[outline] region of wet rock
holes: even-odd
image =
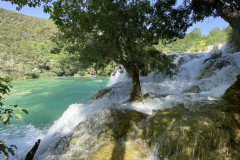
[[[73,134],[67,143],[63,140],[60,140],[65,143],[67,148],[67,152],[62,155],[62,159],[86,159],[97,160],[102,158],[100,157],[106,157],[103,159],[109,159],[122,156],[126,159],[133,159],[137,157],[140,159],[149,159],[149,149],[146,142],[144,140],[144,132],[143,125],[144,121],[148,116],[145,114],[135,111],[131,110],[127,110],[121,111],[113,109],[108,109],[99,112],[98,114],[95,114],[77,126]],[[64,146],[59,144],[56,146]],[[59,148],[55,148],[55,150]]]
[[[200,93],[202,91],[200,87],[198,86],[192,86],[192,87],[183,91],[184,93],[188,92],[195,93]]]
[[[92,102],[98,99],[103,97],[105,95],[111,91],[111,88],[105,88],[101,90],[99,90],[94,96],[93,94],[92,101]]]
[[[219,52],[214,53],[210,56],[211,57],[207,59],[203,62],[206,64],[205,67],[200,74],[197,79],[200,80],[204,78],[207,78],[212,76],[218,71],[230,64],[232,62],[230,62],[226,59],[221,59],[222,55],[222,53],[218,51]]]

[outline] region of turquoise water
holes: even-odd
[[[59,119],[64,111],[68,108],[70,104],[79,103],[86,103],[90,100],[92,95],[102,88],[106,87],[109,78],[99,77],[98,78],[92,77],[88,78],[82,77],[77,78],[73,77],[68,78],[62,78],[40,79],[25,80],[15,81],[11,83],[13,87],[9,96],[6,96],[4,101],[5,105],[16,104],[28,110],[29,115],[23,115],[23,121],[17,120],[13,120],[10,122],[14,125],[28,125],[30,124],[37,128],[44,128],[48,127],[52,125],[54,121]]]

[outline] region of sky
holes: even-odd
[[[203,22],[199,22],[195,24],[187,30],[187,33],[191,32],[195,27],[201,28],[202,34],[207,35],[209,34],[212,29],[218,27],[221,29],[222,29],[226,28],[229,24],[226,22],[221,18],[217,18],[209,17],[210,18],[206,18]],[[49,14],[47,14],[43,12],[43,8],[41,7],[32,8],[25,6],[19,12],[20,13],[22,13],[26,15],[38,17],[43,18],[49,18]],[[13,5],[9,2],[4,2],[0,1],[0,8],[4,8],[5,9],[10,10],[18,12],[19,11],[16,11],[16,5]]]

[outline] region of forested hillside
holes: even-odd
[[[49,77],[60,76],[72,76],[77,74],[82,76],[95,74],[104,75],[108,75],[111,73],[113,66],[112,64],[108,66],[102,70],[97,70],[97,72],[91,67],[87,69],[83,70],[76,56],[69,55],[65,49],[66,45],[57,46],[53,41],[52,43],[51,37],[57,32],[57,28],[51,20],[29,16],[23,15],[23,14],[7,10],[0,8],[0,77],[8,77],[12,79],[27,78]]]
[[[0,57],[1,75],[6,74],[11,76],[11,78],[24,77],[38,77],[40,73],[50,69],[50,64],[53,58],[49,58],[55,46],[50,40],[50,38],[53,34],[57,32],[57,28],[52,21],[46,19],[28,16],[18,13],[0,8]]]

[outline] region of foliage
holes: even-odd
[[[235,37],[240,41],[240,1],[238,0],[184,0],[183,3],[183,8],[187,9],[192,11],[192,14],[189,14],[189,17],[190,21],[195,22],[201,21],[205,18],[210,16],[214,16],[215,17],[219,16],[229,23],[229,24],[233,29],[235,33]]]
[[[62,34],[60,39],[62,39],[69,44],[67,49],[70,54],[79,55],[82,67],[88,67],[93,65],[98,68],[103,68],[113,61],[118,64],[122,64],[125,68],[130,76],[134,84],[140,87],[139,80],[139,71],[145,69],[145,65],[150,65],[151,70],[157,69],[168,72],[173,71],[168,67],[173,66],[172,61],[164,61],[167,56],[162,54],[158,51],[148,50],[147,48],[158,42],[159,38],[168,40],[183,36],[187,27],[187,26],[181,23],[180,19],[183,19],[188,16],[185,12],[174,9],[175,0],[160,2],[158,2],[154,5],[146,0],[136,1],[128,0],[110,1],[106,0],[90,1],[77,1],[72,0],[68,1],[57,1],[53,2],[53,9],[51,13],[51,17],[58,27]],[[166,64],[165,62],[169,62],[171,64]],[[169,12],[169,10],[173,10],[173,12]],[[138,94],[140,91],[138,88]]]
[[[182,51],[183,52],[192,51],[190,52],[206,51],[208,50],[207,46],[216,46],[220,43],[225,43],[230,40],[231,42],[231,38],[229,38],[229,34],[233,31],[232,30],[230,26],[226,28],[222,30],[221,30],[218,28],[216,28],[212,29],[210,33],[206,36],[202,34],[200,29],[198,28],[196,28],[191,32],[187,34],[186,35],[183,39],[178,39],[175,41],[171,43],[164,44],[164,46],[161,42],[155,47],[159,50],[161,50],[164,52],[169,52],[173,51],[178,52]]]
[[[56,34],[57,30],[56,26],[54,25],[52,21],[46,19],[27,16],[22,14],[2,9],[0,9],[0,24],[1,28],[0,33],[0,66],[3,68],[0,72],[1,77],[8,77],[12,79],[25,78],[31,78],[61,76],[71,76],[78,73],[83,71],[82,66],[76,56],[74,57],[67,52],[68,44],[60,44],[59,39],[53,41],[52,36]],[[103,67],[99,73],[103,75],[110,75],[109,70],[105,72]]]
[[[231,7],[232,8],[237,9],[235,10],[240,10],[240,4],[238,0],[224,0],[220,2],[220,0],[184,0],[184,2],[187,6],[188,4],[189,9],[192,9],[193,13],[192,17],[195,23],[196,22],[201,21],[205,18],[211,16],[215,16],[213,17],[220,16],[219,13],[219,12],[217,9],[217,5],[223,4]]]
[[[53,43],[50,43],[50,38],[57,29],[51,21],[46,19],[27,16],[21,14],[5,10],[0,8],[0,28],[1,26],[0,35],[0,66],[2,67],[2,71],[1,76],[4,73],[12,78],[23,77],[30,77],[33,75],[37,75],[45,70],[49,69],[48,68],[47,64],[49,60],[45,53],[50,52],[53,47]]]
[[[11,82],[7,79],[5,79],[0,77],[0,119],[4,125],[9,124],[10,124],[10,120],[13,118],[13,114],[15,118],[18,119],[22,120],[22,117],[20,113],[24,112],[22,113],[28,114],[27,110],[24,109],[20,107],[17,106],[19,105],[11,105],[11,107],[9,108],[4,107],[4,105],[2,101],[5,99],[2,97],[10,92],[11,85],[9,83]],[[5,142],[1,140],[0,141],[0,154],[2,154],[3,153],[8,160],[9,156],[9,153],[14,156],[15,155],[14,152],[13,148],[17,149],[15,148],[18,148],[14,145],[7,146]]]

